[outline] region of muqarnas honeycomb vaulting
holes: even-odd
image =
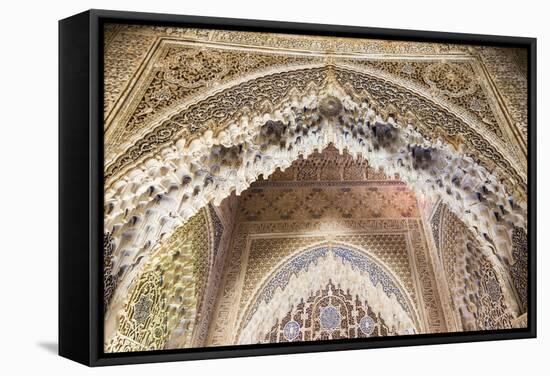
[[[229,31],[107,24],[104,31],[104,350],[109,353],[246,344],[326,340],[522,328],[527,326],[527,51],[521,49]]]

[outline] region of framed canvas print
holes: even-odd
[[[60,201],[59,354],[87,365],[103,365],[521,338],[536,336],[535,265],[535,106],[536,40],[529,38],[475,35],[92,10],[60,21]]]

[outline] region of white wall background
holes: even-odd
[[[439,375],[460,375],[477,374],[496,375],[543,374],[550,351],[549,340],[548,297],[550,290],[548,248],[541,236],[538,243],[539,339],[447,345],[218,360],[88,369],[56,355],[57,329],[57,104],[57,20],[90,8],[96,8],[259,19],[490,34],[529,36],[539,38],[538,81],[538,128],[539,234],[549,230],[550,222],[546,213],[550,210],[547,186],[550,182],[547,167],[550,163],[550,128],[546,125],[545,106],[548,102],[548,85],[550,22],[543,1],[496,1],[492,3],[478,0],[432,1],[408,0],[361,1],[341,0],[325,1],[285,0],[263,1],[218,0],[170,1],[160,0],[105,0],[68,2],[8,0],[1,3],[1,32],[0,85],[1,105],[0,188],[2,197],[0,259],[0,373],[4,375],[44,373],[62,375],[135,375],[155,374],[204,375],[213,374],[272,375],[285,373],[308,375],[341,375],[346,372]]]

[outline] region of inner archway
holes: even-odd
[[[415,305],[398,278],[392,275],[390,269],[374,256],[346,245],[331,244],[318,246],[295,254],[277,266],[261,285],[243,312],[234,344],[242,344],[262,342],[275,335],[279,341],[353,338],[361,333],[365,336],[371,336],[376,328],[379,335],[404,335],[427,331],[426,323],[421,321]]]
[[[489,256],[483,256],[484,263],[494,270],[481,288],[472,288],[469,275],[457,275],[461,269],[446,270],[458,276],[453,281],[437,280],[438,263],[434,260],[442,250],[430,243],[430,230],[425,223],[419,202],[430,201],[434,211],[442,202],[426,196],[418,196],[397,174],[388,175],[380,168],[374,168],[362,156],[354,157],[346,151],[341,153],[332,143],[323,150],[310,154],[308,158],[300,157],[285,169],[278,169],[266,179],[261,177],[238,196],[232,195],[219,206],[209,206],[207,221],[214,223],[214,217],[234,217],[232,224],[223,219],[218,221],[234,228],[228,234],[222,230],[218,242],[218,258],[210,271],[209,285],[217,293],[204,299],[216,304],[198,306],[192,301],[181,301],[179,287],[193,288],[200,285],[192,280],[184,282],[185,270],[159,277],[176,264],[173,255],[188,257],[181,253],[182,247],[167,247],[158,251],[137,274],[139,278],[129,288],[130,295],[122,309],[126,322],[134,322],[136,309],[143,311],[142,294],[131,293],[143,290],[141,280],[152,286],[148,291],[158,291],[180,309],[171,313],[169,304],[164,311],[169,324],[157,343],[163,348],[173,348],[184,343],[188,346],[262,342],[271,336],[284,340],[284,326],[292,320],[283,320],[288,314],[295,315],[300,304],[322,300],[323,294],[337,294],[357,307],[348,312],[363,315],[349,322],[348,330],[361,336],[361,320],[369,311],[378,335],[399,335],[418,333],[455,331],[461,328],[475,329],[490,312],[499,312],[490,325],[511,325],[515,306],[513,294],[506,282],[508,277]],[[257,318],[250,317],[249,308],[237,306],[235,302],[254,302],[262,287],[272,279],[283,266],[299,264],[297,256],[304,245],[311,241],[329,245],[330,253],[327,263],[312,262],[310,272],[293,282],[296,286],[283,290],[297,295],[276,298],[271,305],[262,306]],[[370,250],[375,265],[381,265],[377,273],[387,270],[399,293],[384,297],[374,287],[364,288],[369,276],[332,254],[338,245],[347,251],[361,247]],[[261,269],[256,277],[246,277],[252,270],[277,254],[278,246],[290,253],[273,269]],[[465,280],[461,296],[469,299],[474,294],[480,298],[472,302],[480,305],[472,310],[469,302],[454,301],[448,289]],[[143,319],[144,327],[139,331],[143,338],[156,338],[144,334],[157,331],[160,324]],[[175,233],[162,243],[167,245],[185,238]],[[406,308],[393,312],[397,303],[391,299],[406,301]],[[476,245],[475,252],[486,253],[476,240],[476,234],[469,233]],[[151,282],[148,270],[160,273],[155,281]],[[198,233],[216,232],[206,227],[198,227]],[[176,230],[189,235],[191,230],[185,226]],[[204,216],[200,211],[188,223],[198,223],[197,216]],[[258,318],[279,317],[279,323]],[[120,343],[122,337],[115,333],[114,342]],[[249,325],[250,321],[262,324],[260,328]],[[446,305],[460,307],[455,313]],[[453,244],[468,244],[454,238]],[[222,236],[227,248],[221,251]],[[481,318],[472,320],[467,318],[479,314]],[[318,282],[313,276],[324,276]],[[469,311],[460,316],[460,309]],[[211,327],[224,322],[221,328]],[[240,291],[239,298],[231,294]],[[494,304],[502,304],[490,310]]]

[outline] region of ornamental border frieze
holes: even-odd
[[[124,32],[132,33],[137,37],[150,36],[178,38],[182,38],[199,42],[215,42],[244,47],[264,47],[293,50],[303,50],[313,52],[333,51],[337,52],[361,54],[369,53],[374,54],[438,54],[444,53],[451,54],[463,54],[470,51],[470,46],[460,44],[396,41],[377,39],[371,39],[321,36],[274,33],[250,32],[240,31],[160,26],[124,25]]]
[[[504,98],[503,102],[503,106],[510,117],[515,123],[513,125],[519,134],[525,146],[527,146],[528,130],[528,110],[527,105],[528,95],[527,70],[527,53],[521,54],[522,49],[508,49],[492,47],[476,46],[474,49],[479,60],[487,70],[493,81],[500,96]],[[519,59],[525,60],[518,64],[516,61]],[[504,65],[507,69],[501,69]]]
[[[421,286],[423,303],[422,307],[426,310],[426,317],[429,327],[437,332],[445,332],[447,329],[445,316],[441,300],[441,293],[438,289],[435,275],[434,266],[431,261],[421,219],[407,219],[408,231],[412,246],[414,259],[418,273],[418,278]]]
[[[105,88],[104,97],[104,117],[106,125],[110,123],[110,119],[119,111],[121,103],[127,101],[123,96],[133,85],[137,77],[139,77],[143,65],[150,60],[152,54],[158,45],[159,38],[155,35],[130,32],[124,27],[117,27],[109,39],[105,40],[104,49],[104,84]],[[114,49],[116,53],[109,52]]]
[[[399,231],[407,231],[406,218],[399,219],[340,219],[332,221],[328,220],[318,221],[287,221],[243,222],[239,223],[237,231],[240,233],[243,232],[254,234],[262,234],[287,233],[300,232],[304,233],[311,232],[320,231],[327,228],[331,228],[340,229],[344,228],[349,231],[370,232]]]
[[[500,99],[502,88],[492,83],[494,79],[485,60],[481,56],[476,55],[472,66],[476,75],[483,78],[480,83],[486,95],[488,104],[491,112],[495,117],[496,121],[505,134],[510,143],[508,149],[517,160],[520,166],[526,175],[527,157],[526,140],[513,122],[513,116],[511,116],[509,106]]]
[[[232,323],[235,309],[234,302],[238,299],[239,292],[237,288],[240,277],[242,272],[246,254],[242,250],[243,246],[237,246],[246,244],[247,238],[246,232],[238,231],[234,237],[228,250],[224,265],[225,265],[223,275],[217,296],[215,309],[213,313],[213,318],[208,335],[207,345],[222,345],[227,344],[226,340],[228,328],[228,323]]]
[[[469,50],[468,46],[455,44],[392,41],[376,39],[312,36],[285,34],[278,34],[251,32],[237,32],[231,31],[213,30],[208,39],[210,41],[224,42],[244,46],[268,46],[272,48],[283,48],[291,50],[303,50],[315,52],[333,51],[343,53],[368,54],[416,54],[463,53]]]
[[[355,181],[351,180],[343,181],[313,181],[309,180],[297,181],[271,181],[265,180],[263,181],[258,181],[254,182],[254,188],[281,188],[304,187],[308,187],[312,186],[317,187],[353,187],[358,186],[381,187],[406,186],[405,182],[397,180],[359,180]]]

